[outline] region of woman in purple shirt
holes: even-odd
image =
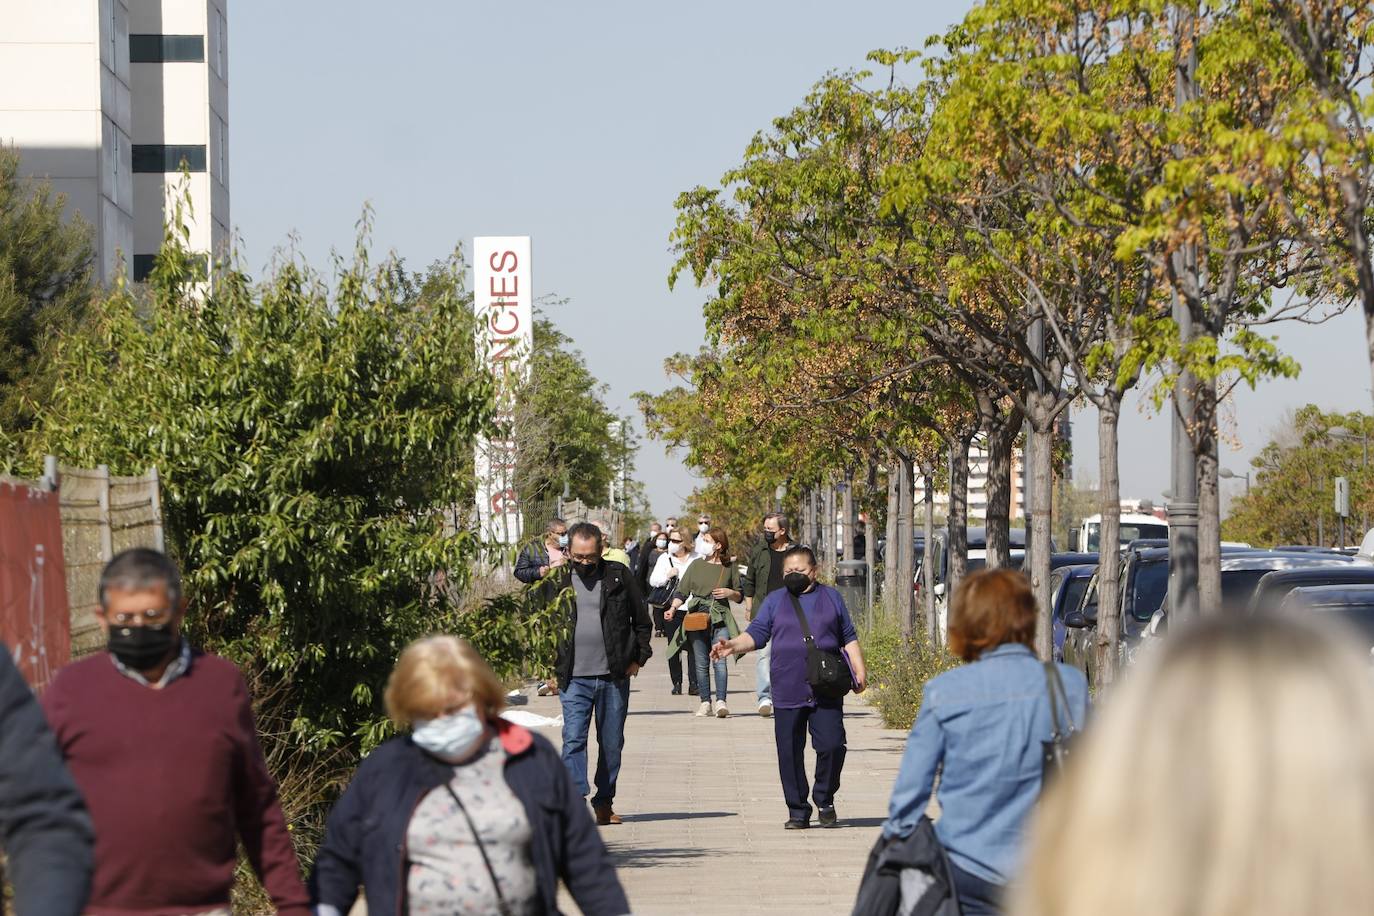
[[[854,624],[840,594],[833,588],[816,582],[817,566],[813,550],[801,545],[788,550],[783,559],[784,589],[771,591],[759,607],[747,631],[730,640],[720,640],[713,649],[713,657],[720,659],[772,645],[770,670],[779,771],[789,815],[784,829],[804,829],[810,826],[811,807],[808,792],[816,804],[820,827],[834,827],[838,822],[834,804],[846,753],[846,739],[843,723],[843,700],[816,698],[806,678],[806,647],[792,599],[798,599],[817,648],[833,652],[843,652],[850,664],[856,694],[866,688],[866,669]],[[808,730],[817,757],[814,792],[809,785],[804,760],[805,741]]]

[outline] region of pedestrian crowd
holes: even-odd
[[[194,648],[182,633],[187,602],[176,566],[162,553],[138,548],[116,555],[100,576],[98,617],[108,649],[67,665],[37,701],[5,652],[0,652],[0,836],[17,916],[228,916],[240,848],[280,914],[345,916],[362,893],[371,914],[553,914],[563,885],[587,916],[623,916],[632,910],[598,828],[621,824],[615,801],[633,680],[652,658],[655,634],[666,639],[671,694],[683,694],[682,653],[687,653],[688,694],[701,718],[728,718],[729,661],[753,651],[759,658],[758,712],[772,721],[786,830],[835,827],[846,754],[845,697],[866,690],[868,675],[856,625],[839,591],[819,581],[815,553],[793,540],[786,516],[771,513],[748,550],[733,554],[728,534],[704,515],[691,533],[669,518],[640,541],[610,545],[596,525],[553,520],[516,562],[515,575],[543,600],[564,599],[568,620],[554,657],[543,661],[541,691],[556,692],[563,711],[562,749],[505,717],[506,687],[469,643],[445,634],[421,639],[402,650],[384,691],[385,707],[399,733],[365,757],[332,810],[311,873],[303,880],[286,819],[259,743],[248,687],[235,665]],[[1080,671],[1035,657],[1036,603],[1023,575],[1000,568],[969,575],[952,596],[947,647],[963,664],[927,682],[853,912],[862,916],[1015,913],[1023,916],[1360,913],[1374,906],[1374,689],[1365,660],[1334,627],[1290,616],[1219,617],[1174,632],[1089,719],[1089,691]],[[588,761],[591,725],[597,729],[596,762]],[[812,774],[804,764],[808,737],[816,759]]]

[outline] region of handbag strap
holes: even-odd
[[[1052,662],[1043,662],[1045,672],[1052,719],[1053,736],[1057,741],[1072,735],[1076,732],[1071,709],[1061,675],[1056,664]],[[1062,699],[1068,730],[1062,727],[1059,712],[1059,704]]]
[[[790,600],[799,622],[802,632],[804,641],[808,648],[815,648],[815,642],[798,596],[789,592]]]
[[[502,892],[500,884],[477,828],[469,813],[449,781],[445,781],[444,786],[450,796],[462,814],[472,833],[474,841],[491,880],[497,898],[498,908],[502,916],[513,916],[513,913]]]

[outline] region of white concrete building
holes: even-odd
[[[984,439],[974,441],[969,453],[968,512],[970,524],[980,523],[986,519],[988,500],[987,486],[988,478],[988,456]],[[1013,521],[1026,517],[1025,496],[1025,467],[1021,449],[1015,447],[1012,454],[1010,517]],[[947,489],[937,489],[934,495],[934,502],[937,514],[946,516],[949,506],[949,493]],[[918,515],[925,496],[923,483],[918,474],[914,484],[913,493]]]
[[[67,197],[68,208],[94,227],[99,279],[108,282],[123,268],[134,280],[142,279],[150,269],[181,186],[180,165],[189,169],[187,225],[191,249],[217,257],[229,243],[227,36],[224,0],[0,0],[0,142],[18,149],[23,175],[46,180]]]

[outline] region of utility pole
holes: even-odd
[[[1198,500],[1197,457],[1193,432],[1188,426],[1194,415],[1195,381],[1190,373],[1182,372],[1177,380],[1173,395],[1173,420],[1171,434],[1172,496],[1168,504],[1169,522],[1169,614],[1174,621],[1193,619],[1199,615],[1198,576]],[[1196,58],[1195,11],[1180,9],[1176,12],[1175,31],[1176,109],[1181,110],[1196,97]],[[1175,287],[1172,294],[1172,313],[1184,346],[1193,339],[1192,313],[1188,303]],[[1196,246],[1189,242],[1173,254],[1176,276],[1184,279],[1195,276],[1198,264]]]

